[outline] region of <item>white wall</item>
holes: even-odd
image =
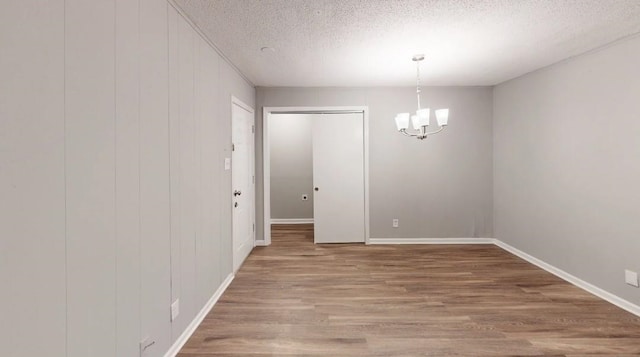
[[[269,135],[270,155],[271,219],[313,219],[313,172],[312,137],[312,123],[311,116],[307,114],[275,114],[270,117]],[[302,201],[302,194],[307,194],[308,200]]]
[[[262,107],[349,106],[369,106],[370,184],[370,234],[372,238],[450,238],[491,237],[493,233],[492,184],[492,87],[445,87],[423,88],[422,100],[433,108],[449,107],[451,111],[450,126],[442,133],[422,141],[404,136],[397,132],[393,119],[397,113],[411,110],[416,107],[415,88],[283,88],[257,87],[256,120],[257,156],[256,181],[262,183]],[[263,194],[261,185],[257,185],[257,222],[262,220]],[[392,218],[400,218],[400,228],[392,228]],[[263,227],[257,224],[257,237],[261,240]]]
[[[494,173],[495,237],[569,273],[635,304],[640,303],[640,290],[624,284],[624,269],[640,271],[640,212],[638,183],[640,179],[640,62],[640,37],[636,36],[591,53],[563,62],[497,86],[494,93]]]
[[[66,266],[65,189],[65,84],[64,21],[64,0],[52,1],[13,1],[4,3],[0,12],[0,105],[0,287],[0,338],[1,354],[12,356],[64,356],[66,352]]]
[[[0,237],[0,283],[3,287],[0,302],[0,344],[4,356],[138,356],[140,341],[148,336],[154,343],[144,356],[160,356],[165,353],[232,271],[230,171],[224,171],[223,159],[230,156],[231,95],[253,106],[255,89],[212,49],[166,0],[114,0],[91,4],[76,0],[30,1],[4,3],[0,18],[0,78]],[[170,303],[180,298],[180,316],[170,323]]]

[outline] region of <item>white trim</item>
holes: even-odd
[[[330,113],[363,112],[364,159],[364,188],[365,192],[364,203],[364,230],[365,234],[364,241],[368,245],[370,241],[370,220],[369,197],[369,106],[328,106],[326,107],[263,107],[263,180],[263,240],[267,246],[271,244],[271,231],[270,186],[270,160],[269,137],[269,118],[272,113],[284,114],[289,113]]]
[[[234,279],[234,275],[230,273],[217,290],[180,336],[169,349],[164,356],[167,357],[175,357],[207,315]]]
[[[582,289],[615,305],[637,316],[640,316],[640,306],[632,303],[615,295],[585,281],[570,274],[556,267],[526,253],[516,248],[497,239],[495,239],[495,245],[507,251],[532,264],[533,264]]]
[[[315,219],[311,218],[301,218],[281,219],[275,219],[273,218],[270,220],[272,225],[275,224],[313,224]]]
[[[254,109],[249,105],[245,103],[240,99],[237,97],[232,95],[231,97],[232,103],[237,105],[243,109],[249,112],[251,113],[249,114],[254,114]],[[254,119],[254,125],[255,123],[255,117]]]
[[[264,240],[256,240],[255,242],[255,246],[267,246],[267,245]]]
[[[369,245],[370,239],[370,219],[369,196],[369,117],[368,108],[363,110],[364,121],[363,126],[364,148],[364,158],[363,156],[364,166],[363,168],[364,172],[364,198],[365,202],[364,209],[364,224],[365,238],[364,243]]]
[[[267,107],[263,107],[263,124],[262,128],[263,140],[263,217],[263,240],[266,246],[271,245],[271,226],[270,219],[271,221],[270,198],[270,153],[269,130],[269,123],[270,113]]]
[[[328,113],[336,113],[351,112],[349,113],[368,111],[368,106],[321,106],[301,107],[297,107],[293,106],[291,107],[264,107],[264,111],[269,113],[284,114],[299,114]]]
[[[370,238],[368,244],[402,244],[400,245],[409,244],[494,244],[494,239],[490,238]]]

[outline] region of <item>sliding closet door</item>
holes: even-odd
[[[362,113],[351,113],[347,114],[314,114],[312,120],[314,203],[314,231],[315,243],[339,243],[364,242],[365,238],[364,193],[364,153],[363,128],[364,122]]]

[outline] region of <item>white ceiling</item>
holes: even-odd
[[[422,64],[422,85],[493,85],[601,46],[626,36],[640,32],[640,0],[243,0],[175,0],[178,4],[220,50],[257,86],[409,86],[415,84],[415,65],[410,58],[417,53],[424,53],[427,59]],[[262,52],[261,47],[273,47],[275,51]]]

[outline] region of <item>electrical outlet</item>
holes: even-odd
[[[155,341],[151,339],[151,338],[147,336],[147,337],[140,341],[139,346],[140,352],[140,356],[143,357],[149,356],[151,355],[150,351],[151,347],[155,344]]]
[[[638,273],[633,271],[627,270],[625,270],[625,282],[630,285],[633,286],[638,287],[640,286],[638,278]]]
[[[392,223],[392,227],[394,228],[398,228],[399,226],[399,219],[393,219]]]
[[[307,194],[303,194],[301,197],[302,200],[304,201],[308,200],[308,196]]]
[[[179,299],[176,299],[171,305],[171,321],[175,321],[179,314]]]

